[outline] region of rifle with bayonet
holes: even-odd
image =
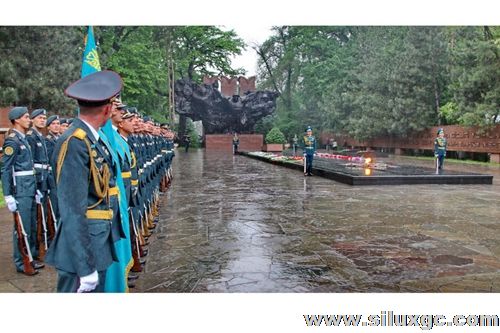
[[[39,259],[42,260],[44,259],[46,252],[48,248],[47,231],[47,227],[45,218],[45,214],[42,202],[37,202],[37,240],[39,252]]]
[[[30,275],[34,275],[37,273],[31,264],[33,261],[32,255],[30,249],[28,238],[23,226],[21,217],[19,211],[16,211],[13,213],[15,225],[19,250],[21,254],[23,262],[23,270],[25,274]]]
[[[53,207],[51,200],[49,196],[47,196],[47,226],[49,242],[53,240],[57,231],[57,221]]]
[[[129,207],[129,214],[130,220],[129,220],[131,240],[132,251],[133,265],[131,269],[134,272],[141,272],[142,270],[141,262],[140,261],[141,247],[139,243],[138,233],[132,211]]]

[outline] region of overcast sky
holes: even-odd
[[[239,37],[243,39],[247,46],[240,56],[237,56],[232,59],[232,64],[233,68],[243,67],[246,71],[246,76],[248,77],[256,75],[257,65],[257,54],[251,46],[258,44],[262,44],[271,34],[271,26],[267,26],[231,25],[227,25],[221,28],[224,29],[232,29],[237,33]]]

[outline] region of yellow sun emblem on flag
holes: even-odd
[[[96,49],[92,49],[86,56],[85,58],[85,62],[98,71],[100,71],[101,70],[98,53],[97,53]]]

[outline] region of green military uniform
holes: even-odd
[[[36,219],[34,214],[35,204],[36,182],[32,154],[30,147],[25,135],[17,130],[11,129],[8,134],[3,145],[2,166],[2,173],[1,177],[3,193],[6,198],[7,203],[11,197],[15,200],[17,207],[15,211],[18,211],[22,220],[23,228],[27,235],[30,250],[33,257],[37,256],[36,241],[37,230]],[[13,255],[14,263],[18,272],[23,272],[23,262],[21,253],[18,247],[17,234],[14,229],[13,238]],[[28,112],[27,108],[23,107],[15,107],[9,113],[9,118],[11,121],[19,118]],[[9,205],[9,210],[13,211]]]
[[[55,173],[60,212],[59,228],[46,256],[46,262],[56,267],[58,274],[57,292],[75,292],[92,279],[92,287],[85,289],[101,293],[104,289],[106,269],[117,259],[113,244],[111,229],[112,211],[109,200],[110,172],[111,166],[107,161],[108,153],[97,131],[82,119],[74,119],[72,126],[57,141],[51,163]],[[111,71],[101,71],[89,75],[77,81],[68,87],[65,92],[68,96],[78,100],[83,118],[85,107],[106,107],[122,88],[122,81],[118,74]],[[98,274],[98,281],[92,278]]]
[[[437,167],[438,171],[442,171],[444,164],[444,160],[446,156],[447,142],[446,138],[444,136],[442,137],[439,136],[442,132],[444,135],[444,133],[443,129],[439,128],[437,132],[438,136],[434,142],[434,154],[437,160]]]

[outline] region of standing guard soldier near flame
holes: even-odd
[[[302,144],[304,152],[304,157],[306,165],[304,173],[304,176],[312,176],[312,167],[314,154],[316,150],[316,140],[314,136],[312,136],[312,130],[310,126],[308,126],[306,130],[306,136],[303,137],[303,141]]]
[[[104,290],[106,270],[111,264],[113,260],[117,260],[111,233],[112,210],[109,203],[110,170],[113,166],[107,163],[108,152],[98,133],[99,128],[110,118],[113,100],[121,90],[123,83],[119,75],[112,71],[105,70],[88,75],[70,85],[65,91],[66,95],[77,100],[80,108],[80,115],[60,138],[55,146],[53,158],[51,162],[56,179],[60,213],[59,228],[46,256],[46,262],[54,266],[58,272],[57,292],[100,292]]]
[[[37,269],[43,268],[45,266],[32,258],[36,253],[36,220],[34,215],[34,211],[36,187],[36,182],[33,162],[31,150],[25,135],[31,123],[27,107],[15,107],[9,111],[8,117],[13,126],[6,138],[3,146],[2,167],[2,176],[1,176],[3,192],[8,209],[22,219],[22,228],[27,237],[24,237],[24,247],[20,248],[18,240],[18,236],[23,237],[14,229],[13,238],[13,257],[17,272],[25,273],[27,275],[33,275],[38,273]],[[29,260],[34,269],[23,266],[23,259],[26,260],[26,256],[30,257]]]
[[[446,156],[447,142],[446,138],[444,136],[444,130],[440,127],[437,132],[438,137],[435,139],[434,144],[434,153],[436,160],[436,174],[440,173],[443,169],[444,164],[444,160]]]

